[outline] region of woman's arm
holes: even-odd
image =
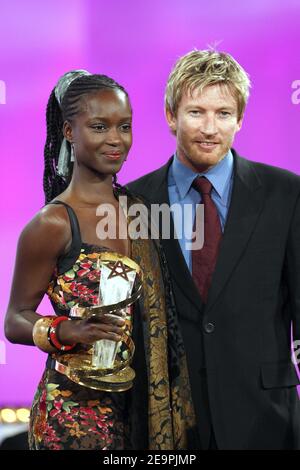
[[[5,320],[5,334],[8,340],[14,343],[26,344],[33,345],[32,330],[34,323],[41,317],[36,311],[46,291],[57,262],[57,258],[66,250],[71,240],[71,232],[65,212],[62,207],[52,206],[45,206],[25,228],[21,234],[18,244],[15,266],[10,298]]]
[[[71,242],[71,231],[67,214],[63,206],[46,206],[37,215],[24,229],[19,240],[10,299],[5,320],[5,334],[8,340],[14,343],[33,345],[32,332],[34,323],[41,317],[36,311],[47,289],[59,256],[67,251]],[[62,322],[59,326],[58,331],[59,340],[63,344],[83,343],[90,344],[100,339],[108,339],[119,341],[123,332],[122,328],[126,322],[121,318],[114,318],[107,316],[100,322],[94,323],[86,320]]]

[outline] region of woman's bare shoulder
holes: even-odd
[[[51,251],[51,246],[60,251],[68,244],[71,239],[71,231],[69,219],[66,209],[63,205],[52,204],[48,204],[41,209],[29,222],[24,228],[20,236],[20,241],[23,242],[32,244],[36,243],[39,245],[48,246]]]

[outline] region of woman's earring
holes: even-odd
[[[71,152],[70,161],[73,162],[75,161],[75,148],[74,143],[71,143]]]
[[[70,155],[70,151],[68,145],[69,145],[65,138],[64,138],[62,142],[59,154],[57,167],[56,168],[56,173],[63,178],[67,178],[69,171],[68,166]]]

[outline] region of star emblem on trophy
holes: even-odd
[[[109,274],[108,279],[110,279],[114,277],[119,276],[126,280],[127,281],[129,281],[127,274],[128,273],[134,271],[134,269],[130,268],[131,267],[125,265],[122,261],[119,260],[115,262],[110,262],[105,265],[111,270],[110,276]]]

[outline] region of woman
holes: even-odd
[[[131,240],[127,237],[99,240],[97,208],[102,204],[109,204],[119,215],[116,220],[116,234],[127,225],[126,219],[119,210],[119,195],[127,195],[129,205],[141,201],[116,184],[115,176],[126,159],[132,143],[131,121],[132,112],[127,92],[111,78],[101,75],[92,75],[85,71],[73,71],[64,75],[50,95],[47,110],[47,138],[45,148],[44,188],[46,197],[46,205],[23,230],[19,242],[14,277],[5,325],[6,336],[11,342],[31,345],[35,344],[50,355],[32,405],[29,435],[30,449],[179,449],[188,447],[187,436],[194,424],[184,351],[178,329],[165,266],[158,246],[151,240]],[[133,337],[136,348],[133,364],[137,374],[133,386],[129,391],[114,393],[96,390],[76,383],[55,368],[53,360],[57,353],[76,352],[78,345],[91,345],[102,338],[119,342],[127,326],[125,320],[120,317],[103,316],[96,322],[85,319],[69,321],[72,307],[76,305],[88,307],[98,304],[99,266],[95,263],[104,251],[129,257],[140,266],[144,274],[144,292],[142,300],[134,304],[133,319]],[[49,296],[57,316],[43,317],[36,311],[45,293]]]

